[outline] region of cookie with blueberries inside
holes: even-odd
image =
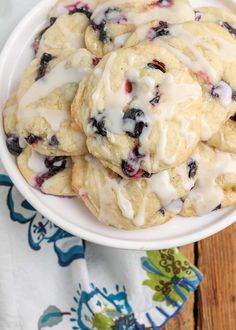
[[[86,152],[85,138],[83,133],[71,127],[70,107],[77,90],[79,81],[85,76],[90,73],[93,67],[93,56],[84,48],[79,50],[68,50],[63,52],[59,57],[55,57],[45,52],[40,58],[35,58],[25,72],[17,92],[17,96],[19,103],[17,114],[17,129],[20,135],[24,137],[26,142],[34,149],[42,154],[58,156],[69,155],[80,155]]]
[[[106,166],[110,168],[121,176],[136,179],[143,177],[148,177],[153,173],[176,166],[186,160],[193,151],[200,138],[201,90],[200,85],[191,76],[187,68],[182,65],[176,57],[164,48],[152,44],[138,45],[131,49],[120,49],[105,56],[97,66],[93,73],[81,81],[78,91],[72,105],[72,116],[77,125],[84,131],[87,137],[87,146],[90,152]]]
[[[153,175],[151,178],[144,178],[140,180],[128,180],[124,179],[109,169],[105,167],[96,159],[90,155],[72,157],[72,185],[74,190],[90,210],[102,223],[127,230],[144,228],[164,223],[172,218],[175,214],[179,212],[183,205],[181,198],[185,198],[194,185],[197,171],[197,164],[192,159],[176,168]],[[163,191],[163,184],[168,184],[168,190]],[[194,164],[195,163],[195,169],[193,170]],[[189,164],[192,164],[190,169]]]
[[[17,158],[17,164],[20,171],[23,176],[28,183],[32,186],[44,193],[57,196],[74,196],[75,194],[72,189],[71,184],[71,162],[70,157],[60,156],[54,157],[42,155],[33,150],[30,146],[27,146],[21,154]]]
[[[100,0],[93,12],[90,19],[90,24],[86,30],[85,39],[87,49],[97,56],[101,57],[114,49],[121,48],[134,30],[139,26],[154,20],[162,21],[166,20],[171,23],[177,23],[195,19],[194,18],[194,11],[187,0],[167,0],[149,1],[145,0],[133,1],[117,1]]]

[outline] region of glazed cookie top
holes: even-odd
[[[209,22],[187,22],[182,24],[170,25],[164,22],[139,27],[127,42],[126,47],[131,46],[141,41],[147,39],[167,49],[175,54],[183,64],[187,66],[196,76],[201,84],[203,89],[203,101],[201,125],[201,139],[205,141],[218,131],[221,125],[235,112],[236,88],[236,42],[235,38],[219,25]]]
[[[91,24],[87,29],[85,38],[86,46],[89,50],[97,56],[101,57],[114,49],[122,47],[129,36],[131,32],[133,32],[136,26],[138,26],[154,20],[166,20],[171,23],[177,23],[189,20],[194,20],[194,13],[188,1],[184,0],[165,0],[153,1],[141,0],[137,1],[125,0],[100,0],[95,8],[91,17]]]
[[[58,56],[66,49],[77,49],[85,47],[84,36],[85,30],[88,25],[89,21],[88,17],[84,14],[80,13],[76,13],[72,15],[63,15],[58,18],[51,18],[50,20],[52,24],[46,31],[42,31],[37,35],[33,44],[33,47],[38,56],[42,56],[43,53],[49,53],[53,56]]]
[[[58,17],[65,14],[72,15],[76,13],[81,13],[85,14],[89,19],[98,1],[96,0],[78,0],[80,1],[74,0],[58,0],[49,13],[49,17]]]
[[[198,21],[207,21],[214,22],[218,24],[228,31],[232,36],[236,37],[236,15],[228,11],[224,10],[220,8],[212,7],[202,7],[195,10],[195,20]]]
[[[191,160],[175,169],[159,173],[154,175],[149,179],[133,180],[127,180],[123,179],[107,168],[106,168],[96,159],[89,155],[82,157],[73,157],[72,183],[73,188],[79,195],[85,203],[101,222],[120,228],[131,229],[146,227],[162,223],[166,221],[175,214],[179,212],[182,206],[179,202],[179,198],[184,197],[194,185],[195,178],[197,171],[195,164]]]
[[[90,76],[82,81],[72,106],[72,115],[77,124],[83,129],[87,137],[87,144],[89,151],[106,165],[122,176],[138,178],[178,165],[187,159],[194,149],[199,140],[201,97],[201,89],[199,85],[190,75],[188,69],[181,64],[177,58],[164,48],[151,44],[143,44],[130,49],[121,49],[105,56]]]
[[[62,50],[69,48],[81,48],[85,46],[84,39],[84,35],[86,27],[88,26],[90,17],[97,1],[93,0],[76,1],[58,0],[49,13],[49,20],[46,24],[44,28],[37,34],[32,45],[35,53],[39,53],[40,57],[42,53],[46,52],[50,53],[55,56],[59,55]]]
[[[48,155],[75,155],[82,154],[86,151],[85,144],[85,139],[83,134],[71,128],[70,106],[77,90],[79,81],[93,69],[93,59],[91,54],[85,49],[81,49],[77,51],[65,51],[60,57],[56,58],[45,52],[40,59],[36,58],[25,72],[17,92],[17,96],[19,104],[17,114],[17,127],[19,134],[25,137],[26,141],[30,144],[37,150]]]
[[[230,119],[224,123],[218,132],[213,135],[210,140],[207,141],[207,144],[216,148],[220,150],[236,154],[236,119],[235,117],[231,117],[231,119]]]
[[[44,193],[59,196],[74,196],[75,194],[72,189],[71,184],[71,161],[69,157],[48,157],[40,154],[35,151],[28,145],[21,154],[17,158],[17,164],[21,173],[29,184],[33,187],[38,189]]]
[[[3,123],[4,129],[6,136],[6,142],[9,152],[14,155],[17,156],[22,152],[26,145],[25,139],[20,136],[19,135],[17,129],[17,107],[18,109],[17,99],[16,95],[12,95],[7,101],[3,110]]]
[[[201,216],[207,214],[216,209],[224,202],[225,196],[225,191],[235,190],[236,182],[236,155],[230,153],[219,151],[201,142],[192,157],[196,162],[198,169],[196,176],[196,181],[194,187],[190,192],[185,200],[181,214],[190,216],[195,215]]]

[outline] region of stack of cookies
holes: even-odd
[[[81,1],[59,0],[50,12],[45,28],[37,34],[33,43],[35,57],[24,73],[16,93],[8,100],[3,113],[8,150],[15,155],[19,169],[29,184],[47,194],[62,196],[78,196],[98,219],[105,224],[124,229],[137,229],[162,224],[178,214],[185,217],[205,215],[220,208],[236,205],[236,16],[229,12],[214,7],[205,7],[194,10],[187,0],[132,1],[128,0],[87,0]]]

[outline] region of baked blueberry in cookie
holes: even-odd
[[[107,137],[107,131],[105,125],[105,117],[102,113],[98,113],[96,118],[94,117],[93,116],[90,120],[90,123],[94,130],[96,134],[98,134],[105,137],[106,135]]]
[[[52,55],[48,53],[44,53],[41,58],[40,62],[40,66],[37,72],[37,77],[36,75],[35,81],[39,80],[40,79],[45,76],[48,65],[48,64],[53,58],[53,56]]]
[[[18,136],[14,134],[7,134],[6,142],[7,146],[8,149],[10,153],[16,156],[20,155],[23,149],[24,148],[21,148],[19,141],[19,136]]]
[[[81,7],[75,7],[72,9],[70,9],[68,14],[71,15],[75,14],[76,13],[81,13],[87,16],[88,19],[89,17],[89,20],[92,14],[88,6],[89,5],[85,5]]]
[[[147,64],[147,65],[149,68],[159,70],[163,72],[164,74],[166,71],[166,69],[165,64],[159,61],[154,59],[152,62]]]
[[[29,135],[29,136],[25,138],[26,142],[30,145],[32,145],[36,144],[40,141],[42,141],[42,137],[36,136],[32,134]]]
[[[149,5],[152,6],[157,6],[163,8],[168,8],[172,6],[173,4],[173,0],[158,0],[153,2]]]
[[[39,33],[34,40],[33,44],[32,46],[35,52],[36,53],[37,53],[41,39],[42,39],[42,37],[47,30],[52,26],[53,26],[57,19],[57,17],[50,17],[49,21],[49,25],[40,32]]]
[[[148,40],[152,40],[158,37],[165,36],[169,35],[170,33],[169,29],[168,28],[168,23],[163,21],[160,21],[158,26],[150,28],[150,30],[148,32],[147,38]]]
[[[198,167],[196,161],[194,160],[190,160],[188,163],[189,172],[188,173],[189,178],[194,178],[196,176]]]
[[[130,136],[134,138],[138,138],[142,133],[143,129],[148,126],[146,122],[145,115],[143,111],[139,109],[133,108],[132,108],[125,112],[125,113],[123,117],[124,131]]]

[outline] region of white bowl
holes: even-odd
[[[143,250],[160,249],[174,247],[183,245],[197,241],[207,237],[223,229],[233,223],[236,218],[236,208],[225,209],[213,212],[207,216],[190,218],[185,219],[178,217],[163,225],[154,227],[148,229],[133,231],[125,231],[106,226],[97,221],[78,198],[72,199],[67,199],[50,196],[45,195],[32,188],[27,184],[17,168],[14,157],[11,156],[6,147],[1,114],[0,116],[0,141],[1,159],[4,166],[10,177],[18,189],[22,194],[37,210],[54,223],[65,230],[86,240],[103,245],[119,248]],[[49,10],[56,0],[44,0],[39,3],[21,22],[14,31],[3,49],[0,59],[0,109],[1,111],[6,100],[16,87],[24,70],[33,56],[33,52],[30,46],[36,31],[40,29],[45,22],[46,17]],[[224,0],[226,1],[192,1],[195,6],[206,5],[210,4],[235,6],[232,1]]]

